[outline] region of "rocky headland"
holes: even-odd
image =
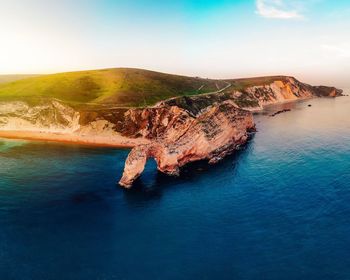
[[[138,119],[145,120],[152,115],[151,120],[152,126],[146,133],[147,137],[154,139],[150,144],[140,145],[132,149],[126,161],[124,172],[119,184],[128,188],[140,175],[143,171],[148,158],[152,157],[157,161],[158,170],[169,175],[179,175],[181,167],[190,162],[201,160],[208,160],[209,164],[214,164],[227,155],[232,153],[247,141],[250,133],[255,131],[255,127],[252,114],[248,111],[240,109],[231,101],[229,100],[204,108],[196,114],[176,106],[171,106],[159,108],[146,109],[136,113]]]
[[[334,97],[342,95],[342,91],[333,87],[315,87],[302,83],[291,77],[282,77],[268,85],[248,87],[241,91],[235,90],[217,93],[173,98],[160,102],[154,107],[141,110],[130,110],[125,114],[126,118],[123,133],[133,137],[141,136],[152,140],[150,144],[140,145],[132,149],[126,161],[124,172],[119,184],[124,187],[129,188],[132,184],[142,173],[148,158],[155,158],[159,171],[169,175],[179,175],[180,168],[190,162],[200,160],[208,160],[209,164],[214,164],[246,143],[249,138],[249,134],[255,131],[252,111],[260,110],[266,105],[301,99],[317,97]]]
[[[255,131],[255,127],[252,112],[260,110],[266,105],[316,97],[334,97],[342,95],[342,91],[333,87],[320,86],[316,87],[302,83],[292,77],[278,76],[274,77],[228,80],[222,80],[220,86],[216,84],[218,90],[200,94],[189,95],[174,97],[160,101],[154,105],[141,108],[114,107],[110,105],[93,106],[89,105],[77,107],[57,99],[43,99],[39,102],[13,101],[0,101],[0,136],[36,139],[106,145],[132,148],[125,164],[124,172],[120,181],[120,185],[127,188],[131,187],[133,182],[140,176],[149,158],[154,158],[159,171],[171,175],[179,175],[181,167],[193,161],[206,160],[211,164],[216,163],[227,155],[232,153],[247,142],[250,134]]]

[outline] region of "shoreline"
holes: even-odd
[[[98,136],[94,135],[71,134],[35,131],[2,130],[0,131],[0,138],[9,139],[28,140],[32,141],[47,142],[53,142],[65,144],[71,144],[88,146],[95,147],[110,147],[124,149],[131,149],[137,146],[143,144],[147,144],[151,140],[143,139],[128,138],[117,134],[113,135]],[[265,104],[261,107],[248,110],[246,107],[242,109],[249,111],[254,115],[263,112],[267,109],[273,108],[275,106],[286,104],[303,102],[314,99],[314,97],[309,98],[301,98],[290,100],[285,100],[273,103]]]
[[[67,144],[72,144],[88,146],[109,147],[125,149],[130,149],[138,145],[148,143],[148,140],[144,139],[137,139],[127,138],[119,135],[109,136],[95,136],[72,134],[50,133],[46,132],[26,131],[0,131],[0,138],[7,139],[28,140],[32,141],[47,142],[53,142]]]
[[[272,103],[268,103],[264,104],[260,107],[256,107],[251,109],[243,108],[244,109],[249,111],[253,113],[254,114],[264,112],[264,110],[267,110],[272,108],[275,106],[279,106],[289,104],[297,103],[306,101],[311,100],[316,98],[318,97],[307,97],[303,98],[291,99],[287,99],[280,101],[279,101]]]
[[[7,139],[27,140],[31,141],[46,142],[58,143],[70,145],[80,145],[94,147],[108,147],[124,149],[131,149],[138,145],[148,143],[149,141],[145,139],[135,139],[124,137],[120,135],[97,136],[93,135],[88,135],[70,134],[49,132],[35,131],[4,130],[0,130],[0,138]],[[277,105],[285,103],[292,103],[306,99],[297,99],[295,100],[287,100],[279,102],[269,104],[265,104],[261,107],[248,110],[246,107],[242,109],[249,111],[253,114],[260,113],[266,108],[270,106]]]

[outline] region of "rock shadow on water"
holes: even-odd
[[[198,184],[195,183],[198,182],[204,177],[211,177],[211,175],[223,173],[229,168],[232,172],[232,176],[235,176],[235,172],[239,163],[249,152],[254,134],[246,144],[232,154],[227,156],[216,164],[210,165],[207,160],[203,160],[190,163],[181,168],[180,176],[169,176],[156,170],[155,162],[152,170],[149,169],[149,162],[154,160],[152,159],[147,162],[145,171],[134,183],[131,189],[124,189],[124,194],[128,202],[132,204],[136,204],[141,201],[145,202],[148,201],[158,200],[162,198],[164,192],[174,187],[179,188],[183,187],[188,188],[199,188]]]

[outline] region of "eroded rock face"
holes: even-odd
[[[131,187],[132,183],[138,178],[143,171],[148,158],[153,157],[157,164],[158,170],[169,175],[178,175],[181,167],[190,162],[201,160],[207,160],[212,164],[217,162],[227,155],[232,153],[240,146],[246,143],[248,139],[249,133],[254,131],[255,127],[252,115],[250,112],[240,109],[231,101],[226,101],[221,103],[212,105],[204,109],[196,115],[190,113],[183,109],[174,106],[162,107],[159,114],[159,108],[153,108],[154,112],[150,113],[151,107],[140,114],[153,114],[155,120],[154,124],[162,123],[158,131],[154,132],[157,137],[151,144],[137,146],[132,150],[127,158],[123,175],[119,183],[126,188]],[[154,130],[149,129],[150,133]],[[165,114],[166,111],[170,113]]]
[[[6,102],[0,102],[0,130],[25,131],[34,131],[58,133],[72,133],[80,128],[79,121],[79,113],[70,107],[55,100],[48,100],[50,101],[42,102],[34,106],[22,101]]]
[[[234,85],[234,81],[226,81],[232,85],[223,91],[210,94],[177,97],[162,101],[150,108],[128,110],[124,115],[124,120],[118,130],[125,136],[134,138],[141,137],[151,140],[150,144],[138,146],[132,149],[126,161],[123,175],[119,184],[129,189],[132,184],[142,173],[148,158],[154,158],[157,163],[158,170],[169,175],[178,175],[181,167],[190,162],[207,159],[209,163],[215,163],[234,151],[247,141],[249,133],[254,130],[253,116],[250,112],[261,108],[265,105],[288,101],[318,97],[334,97],[342,95],[342,91],[335,88],[322,86],[316,87],[302,83],[292,77],[281,77],[270,83],[258,86],[248,86],[243,89],[237,89]]]
[[[133,182],[142,172],[148,158],[152,157],[156,160],[159,171],[172,175],[178,175],[181,167],[190,162],[205,159],[211,163],[215,163],[247,141],[249,133],[254,129],[253,117],[249,111],[259,110],[265,105],[281,102],[316,97],[334,97],[342,95],[342,91],[333,87],[320,86],[316,87],[302,83],[292,77],[276,76],[258,82],[254,79],[228,80],[222,82],[227,85],[222,89],[211,93],[189,96],[174,97],[160,102],[153,107],[132,109],[106,106],[95,107],[89,106],[77,109],[55,99],[41,101],[35,105],[21,101],[5,102],[0,102],[0,131],[34,131],[72,135],[84,137],[98,138],[100,142],[114,143],[132,146],[142,143],[131,151],[127,159],[124,172],[120,184],[129,188]]]
[[[320,86],[313,86],[303,83],[292,77],[283,77],[281,76],[274,81],[265,85],[249,86],[243,89],[237,89],[232,81],[232,86],[228,88],[223,92],[212,94],[204,94],[192,96],[172,98],[161,102],[160,104],[180,107],[195,113],[215,102],[222,102],[228,100],[232,100],[239,107],[248,110],[257,110],[261,109],[266,105],[282,102],[315,97],[334,97],[341,96],[343,91],[334,87]]]

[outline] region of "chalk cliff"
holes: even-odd
[[[69,106],[63,104],[56,100],[46,100],[45,102],[41,102],[35,105],[32,105],[23,101],[0,102],[0,130],[15,131],[31,131],[57,133],[72,133],[80,128],[79,121],[79,113]]]
[[[179,168],[188,163],[199,160],[207,160],[212,164],[217,162],[224,157],[234,151],[240,146],[246,143],[250,132],[253,132],[255,127],[251,113],[239,108],[231,101],[226,101],[219,104],[209,106],[194,116],[189,112],[176,106],[172,106],[160,108],[146,109],[139,112],[138,117],[144,120],[151,114],[154,121],[150,122],[156,125],[149,130],[145,130],[149,133],[145,136],[157,137],[156,140],[146,145],[141,145],[134,148],[130,153],[126,161],[125,169],[120,184],[125,187],[130,187],[135,179],[137,179],[144,169],[147,159],[152,157],[156,160],[159,171],[171,175],[179,175]]]
[[[119,184],[128,189],[143,171],[148,158],[152,157],[156,160],[159,171],[170,175],[178,175],[181,167],[190,162],[200,160],[207,160],[211,164],[217,162],[227,155],[232,153],[239,147],[247,142],[249,133],[253,132],[255,127],[251,111],[261,109],[266,105],[282,102],[315,97],[333,97],[342,95],[342,91],[332,87],[315,87],[302,83],[291,77],[281,77],[269,84],[258,86],[249,86],[241,90],[227,88],[225,92],[182,97],[177,97],[162,101],[152,108],[140,109],[132,109],[126,112],[124,122],[119,132],[130,137],[143,137],[153,140],[150,144],[138,146],[132,149],[126,161],[124,172]]]
[[[214,83],[218,90],[200,94],[183,95],[161,101],[154,105],[144,108],[122,108],[109,104],[88,103],[75,107],[74,103],[64,102],[52,98],[40,99],[40,102],[25,102],[24,100],[0,101],[0,131],[24,131],[37,132],[41,138],[45,132],[61,136],[56,139],[61,139],[65,134],[69,141],[111,145],[119,145],[125,147],[134,147],[127,158],[123,175],[119,183],[125,187],[130,187],[135,179],[139,177],[143,170],[147,159],[152,157],[156,160],[159,171],[172,175],[178,175],[181,167],[190,162],[198,160],[207,160],[211,163],[215,163],[226,155],[231,153],[240,146],[246,143],[249,135],[254,130],[253,111],[262,109],[266,105],[289,101],[318,97],[334,97],[342,95],[342,91],[333,87],[320,86],[316,87],[302,83],[292,77],[281,76],[228,80],[221,80],[220,84]],[[199,87],[203,79],[195,80]]]
[[[271,82],[258,85],[248,85],[244,87],[242,85],[246,80],[253,84],[254,78],[228,81],[232,85],[222,92],[213,94],[204,94],[192,96],[179,97],[175,97],[161,102],[156,105],[166,104],[172,106],[176,106],[192,110],[198,110],[215,102],[219,102],[227,100],[231,100],[241,108],[252,111],[261,110],[263,106],[300,99],[306,99],[316,97],[334,97],[341,96],[343,91],[334,87],[318,86],[313,86],[303,83],[292,77],[280,76],[276,76]]]

